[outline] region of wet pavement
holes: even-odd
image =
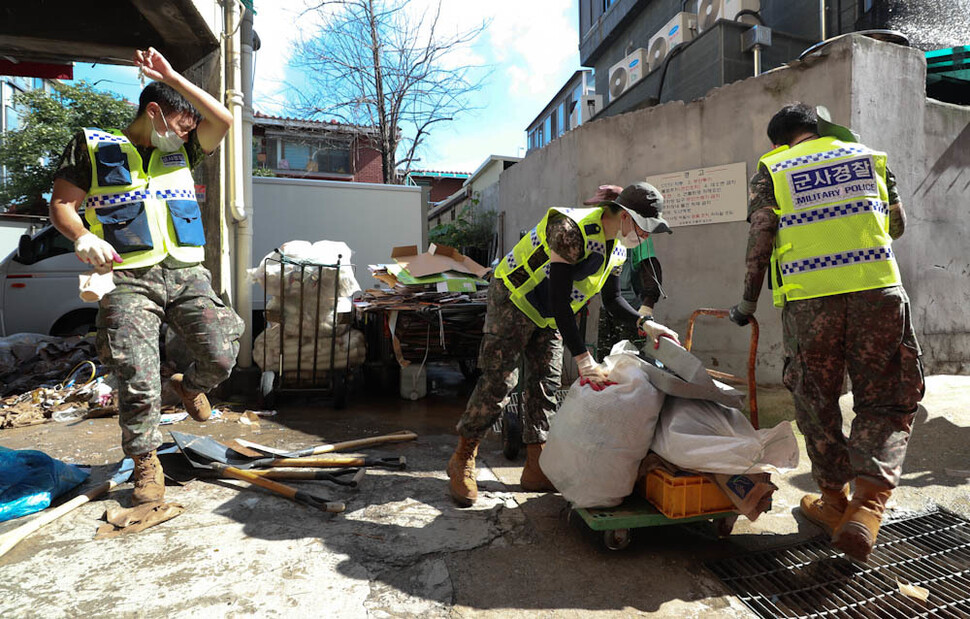
[[[524,453],[515,461],[506,460],[496,436],[485,441],[479,459],[481,499],[472,509],[456,509],[448,498],[444,468],[455,443],[453,428],[470,389],[455,370],[435,368],[436,392],[416,402],[364,392],[355,394],[346,410],[334,411],[324,402],[284,399],[277,416],[261,419],[258,428],[233,421],[183,422],[165,428],[228,440],[239,437],[273,446],[294,448],[408,429],[419,433],[418,441],[361,451],[407,457],[408,470],[370,470],[357,490],[316,482],[300,486],[348,504],[345,514],[327,515],[235,481],[208,478],[187,466],[178,454],[163,461],[170,478],[166,499],[185,505],[185,514],[141,533],[104,540],[92,539],[106,507],[130,501],[130,484],[38,531],[0,559],[0,617],[60,616],[461,617],[626,617],[652,613],[668,617],[753,617],[703,565],[703,561],[810,539],[821,531],[792,513],[803,493],[813,488],[805,455],[797,471],[773,480],[778,486],[771,511],[752,523],[742,519],[728,538],[718,539],[711,523],[638,529],[628,549],[611,552],[558,495],[522,493],[517,485]],[[918,512],[938,505],[970,518],[970,413],[966,409],[970,377],[929,377],[927,396],[918,416],[901,487],[889,503],[898,513]],[[121,456],[116,418],[2,430],[0,444],[10,448],[36,448],[67,461],[96,465],[92,477],[104,479]],[[763,428],[790,416],[791,400],[782,389],[759,390]],[[851,410],[851,396],[843,397],[843,409]],[[1,523],[1,534],[15,523]]]

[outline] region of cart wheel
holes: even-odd
[[[339,410],[346,408],[347,404],[347,371],[337,372],[334,378],[333,391],[333,405],[334,409]]]
[[[738,514],[715,520],[716,531],[719,538],[724,538],[729,536],[733,530],[733,528],[738,519]]]
[[[519,453],[522,443],[522,437],[523,433],[522,422],[518,414],[507,407],[503,412],[502,427],[502,435],[503,453],[507,459],[514,460]]]
[[[622,550],[628,547],[632,540],[632,535],[630,529],[617,529],[615,530],[608,530],[604,532],[604,544],[608,549],[617,551]]]
[[[276,399],[276,393],[274,392],[275,382],[275,374],[271,371],[264,371],[261,376],[259,396],[263,407],[267,408],[271,408],[275,405]]]

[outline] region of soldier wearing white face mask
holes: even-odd
[[[555,390],[560,385],[564,343],[576,361],[583,385],[598,391],[610,385],[606,369],[589,354],[576,324],[575,314],[599,293],[608,312],[656,341],[663,334],[676,339],[676,333],[638,313],[620,296],[619,275],[628,250],[637,247],[653,233],[671,232],[662,216],[663,198],[655,188],[644,181],[624,188],[602,184],[594,197],[584,203],[591,208],[551,208],[531,232],[522,238],[497,266],[489,289],[484,334],[477,364],[482,374],[458,424],[459,442],[448,466],[450,495],[459,506],[469,506],[476,501],[475,459],[480,440],[494,423],[517,381],[519,357],[525,356],[526,373],[523,438],[527,448],[527,459],[519,482],[524,490],[538,492],[555,490],[537,464],[547,435],[549,414],[555,410]]]
[[[160,502],[164,495],[164,478],[155,451],[163,440],[158,428],[161,404],[158,339],[161,325],[165,321],[182,338],[196,361],[182,374],[173,375],[171,382],[192,417],[203,422],[211,413],[205,393],[226,379],[234,365],[243,322],[212,290],[209,271],[203,267],[205,237],[191,169],[220,144],[233,119],[224,105],[177,73],[160,53],[151,48],[135,53],[134,62],[152,82],[142,92],[136,117],[125,130],[88,128],[77,133],[62,155],[55,178],[50,209],[52,224],[74,243],[78,258],[103,272],[112,272],[115,289],[101,298],[97,322],[99,357],[118,382],[119,419],[123,450],[135,462],[133,503]],[[87,229],[77,212],[83,204]]]

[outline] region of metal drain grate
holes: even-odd
[[[745,604],[761,617],[847,617],[908,619],[915,617],[970,618],[970,522],[947,512],[936,512],[883,524],[874,550],[867,565],[852,562],[820,539],[785,548],[710,562],[706,564]],[[922,586],[930,591],[926,603],[901,594],[898,583]]]

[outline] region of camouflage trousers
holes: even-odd
[[[794,396],[797,424],[804,435],[815,481],[821,488],[838,489],[854,478],[861,476],[874,483],[892,488],[897,487],[918,403],[922,398],[924,385],[919,346],[913,331],[908,297],[901,286],[789,302],[785,305],[782,318],[785,353],[784,383]],[[855,414],[849,436],[845,437],[839,401],[846,369],[851,381]]]
[[[479,355],[478,366],[482,373],[457,426],[458,432],[466,438],[482,438],[500,415],[518,381],[520,356],[524,356],[526,379],[524,387],[523,440],[526,444],[545,443],[549,426],[548,419],[557,407],[555,395],[560,384],[563,358],[562,338],[557,329],[539,328],[510,301],[508,289],[500,279],[494,278],[488,290],[487,309]]]
[[[97,321],[97,339],[99,358],[117,381],[117,393],[123,450],[126,455],[141,455],[157,448],[163,441],[159,426],[161,406],[161,388],[159,343],[161,326],[164,321],[180,336],[194,359],[184,375],[184,385],[188,390],[207,392],[228,378],[234,365],[244,324],[236,313],[225,305],[212,289],[210,272],[201,265],[173,269],[159,264],[148,268],[114,271],[115,289],[101,300]]]

